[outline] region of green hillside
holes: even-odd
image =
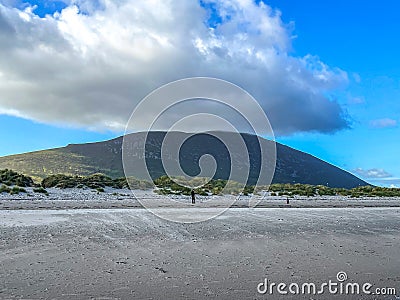
[[[84,176],[97,173],[101,173],[111,177],[118,177],[123,176],[119,165],[114,167],[112,166],[107,167],[97,164],[97,159],[77,153],[71,152],[68,147],[60,148],[15,155],[4,157],[0,157],[0,169],[11,169],[32,177],[36,182],[40,182],[42,179],[51,175],[61,174],[72,175],[80,175]]]

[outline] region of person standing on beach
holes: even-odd
[[[193,189],[191,192],[191,196],[192,204],[195,204],[195,193]]]

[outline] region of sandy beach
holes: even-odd
[[[395,295],[382,296],[372,295],[334,295],[326,293],[319,295],[264,295],[257,292],[257,286],[267,277],[269,281],[289,283],[313,282],[317,284],[336,279],[337,272],[346,272],[349,282],[369,282],[375,287],[394,287],[399,297],[400,267],[400,207],[286,208],[232,208],[220,216],[210,221],[194,224],[183,224],[162,220],[144,209],[137,208],[111,209],[28,209],[0,210],[0,299],[397,299]],[[176,209],[172,212],[179,215],[201,213],[202,208],[193,207],[188,209]]]
[[[165,196],[156,194],[151,190],[136,190],[120,189],[106,188],[104,193],[100,193],[94,190],[73,188],[69,189],[47,188],[49,196],[42,194],[32,192],[33,188],[27,187],[27,193],[21,193],[16,195],[4,194],[0,194],[0,210],[38,210],[89,209],[143,208],[142,202],[145,202],[148,206],[157,208],[161,206],[168,207],[190,207],[190,196],[174,195]],[[204,196],[196,195],[196,206],[204,208],[214,208],[223,207],[244,208],[249,207],[249,203],[256,204],[255,206],[259,208],[342,208],[387,207],[400,208],[400,198],[390,197],[365,197],[355,198],[340,196],[320,196],[310,197],[297,195],[290,199],[290,205],[286,204],[287,196],[269,196],[267,192],[263,192],[258,195],[252,196],[236,196],[232,195],[216,196],[212,195],[208,196]]]

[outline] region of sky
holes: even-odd
[[[152,0],[89,1],[85,0],[41,1],[0,0],[0,156],[62,146],[72,143],[82,143],[109,139],[122,134],[132,110],[139,101],[153,90],[171,81],[193,76],[210,76],[230,81],[251,93],[263,108],[271,123],[277,141],[313,155],[351,172],[373,184],[400,187],[400,162],[398,155],[400,148],[400,39],[399,1],[312,1],[273,0],[269,1],[237,0],[168,1]]]

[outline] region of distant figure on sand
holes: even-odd
[[[191,196],[192,204],[195,204],[195,193],[193,189],[191,192]]]
[[[289,197],[286,198],[286,203],[289,204]]]

